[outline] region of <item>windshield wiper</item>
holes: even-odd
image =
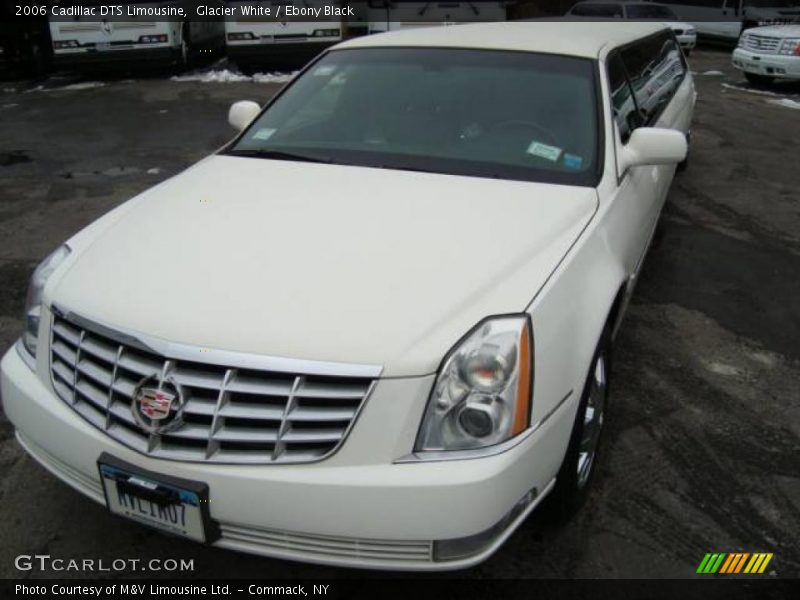
[[[291,152],[265,149],[240,149],[227,151],[227,154],[235,156],[251,157],[269,159],[292,161],[330,164],[334,161],[328,157],[323,157]]]

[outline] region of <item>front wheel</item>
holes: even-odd
[[[608,380],[610,365],[610,333],[607,327],[595,352],[591,368],[583,391],[566,454],[558,475],[554,492],[554,498],[562,517],[569,517],[583,504],[588,494],[597,466],[598,453],[605,419],[608,394]]]
[[[773,78],[772,77],[751,73],[746,72],[745,75],[746,79],[753,85],[767,85],[773,82]]]
[[[188,27],[184,26],[181,33],[181,43],[178,51],[175,69],[178,72],[186,71],[190,67],[192,55],[192,49],[189,37]]]

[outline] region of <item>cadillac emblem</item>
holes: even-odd
[[[153,375],[142,380],[134,390],[131,409],[135,420],[144,431],[155,434],[162,434],[182,426],[182,414],[185,402],[184,397],[179,385],[170,378],[160,380],[159,376]]]

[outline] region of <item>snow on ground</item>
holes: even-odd
[[[102,82],[93,82],[82,82],[51,88],[43,88],[42,92],[43,91],[65,91],[78,90],[91,89],[105,86],[106,84]]]
[[[789,108],[796,109],[800,109],[800,102],[785,98],[780,99],[768,100],[769,103]]]
[[[707,76],[722,76],[726,75],[721,71],[715,70],[712,70],[704,72],[703,71],[702,75]]]
[[[248,76],[234,70],[225,68],[221,69],[214,69],[206,71],[200,71],[171,77],[171,81],[184,82],[220,83],[241,82],[251,81],[257,83],[285,83],[291,80],[295,76],[296,72],[290,73],[257,73],[252,76]]]
[[[734,85],[725,83],[721,83],[722,87],[728,89],[732,89],[759,95],[779,97],[784,95],[773,92],[764,90],[759,90],[746,87],[743,85]]]
[[[170,77],[172,81],[185,82],[220,83],[251,81],[250,77],[228,69],[214,70],[190,73],[185,75],[175,76]]]
[[[90,81],[88,82],[81,82],[60,86],[48,87],[41,84],[25,91],[26,93],[33,92],[72,91],[90,89],[102,87],[106,85],[104,82]]]

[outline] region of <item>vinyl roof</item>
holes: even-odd
[[[616,47],[667,28],[663,23],[623,21],[603,22],[582,22],[553,20],[547,21],[530,21],[499,22],[446,26],[425,26],[381,34],[358,37],[338,45],[337,48],[406,47],[440,47],[522,51],[568,55],[580,57],[596,58],[604,46]]]

